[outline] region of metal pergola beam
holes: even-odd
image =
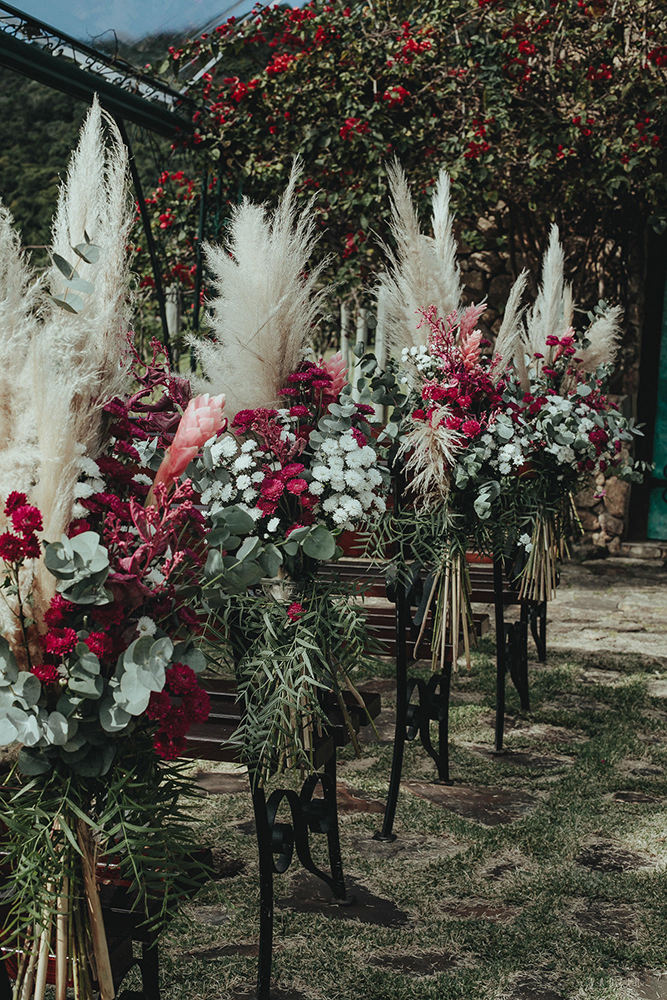
[[[96,93],[102,105],[108,112],[164,136],[171,137],[178,131],[188,134],[192,132],[192,124],[163,106],[121,89],[102,78],[60,58],[43,52],[38,48],[0,31],[0,64],[12,70],[89,104]]]

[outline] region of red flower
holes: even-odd
[[[182,696],[190,693],[197,689],[198,685],[196,676],[190,667],[181,663],[175,663],[166,671],[166,686],[173,695],[178,696]]]
[[[60,626],[66,621],[67,615],[76,607],[72,603],[63,598],[60,594],[56,594],[52,599],[48,608],[44,615],[44,621],[49,626]]]
[[[113,643],[111,637],[103,632],[91,632],[84,641],[92,653],[102,660],[112,655],[113,649]]]
[[[78,642],[78,637],[76,631],[71,628],[52,628],[45,636],[43,642],[44,647],[47,652],[57,656],[63,656],[71,652],[76,646]]]
[[[7,562],[18,562],[24,557],[24,540],[8,532],[4,532],[0,537],[0,557]]]
[[[462,423],[460,429],[465,436],[472,439],[479,435],[482,428],[480,423],[474,419],[469,419]]]
[[[41,512],[36,507],[25,504],[14,509],[11,515],[12,522],[15,530],[22,534],[32,533],[42,530],[43,524]]]
[[[293,602],[287,610],[287,617],[292,621],[296,621],[305,613],[305,609],[300,602]]]
[[[292,479],[286,483],[286,488],[291,494],[300,495],[309,487],[305,480],[301,479]]]
[[[272,478],[267,477],[263,482],[261,488],[261,496],[269,500],[276,501],[281,497],[285,490],[285,486],[282,480],[278,477]]]
[[[5,515],[9,516],[16,510],[27,503],[27,499],[26,494],[14,491],[8,495],[4,510]]]
[[[57,667],[53,664],[38,664],[33,666],[31,672],[44,684],[48,684],[55,683],[58,679],[58,674]]]

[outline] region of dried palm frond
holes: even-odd
[[[399,458],[408,455],[405,465],[406,470],[414,474],[410,488],[413,494],[423,500],[425,508],[430,508],[441,502],[447,497],[450,487],[450,474],[464,441],[456,431],[446,426],[446,420],[452,413],[445,405],[433,410],[428,420],[414,424],[412,428],[403,438],[398,454]]]
[[[460,274],[455,260],[456,246],[452,230],[452,216],[450,210],[450,183],[447,173],[441,170],[433,200],[433,238],[422,235],[405,175],[399,163],[395,161],[388,169],[392,200],[392,218],[391,227],[396,243],[396,252],[387,249],[390,267],[379,282],[386,308],[386,333],[388,348],[399,358],[402,351],[424,343],[426,337],[418,328],[422,319],[422,313],[432,306],[436,306],[442,318],[458,309],[461,295]]]
[[[296,204],[296,185],[301,172],[301,162],[295,161],[287,188],[273,214],[268,216],[266,206],[254,205],[246,200],[233,213],[226,246],[206,246],[207,260],[217,294],[211,305],[210,317],[214,340],[190,340],[203,370],[202,391],[226,395],[225,413],[231,418],[241,409],[266,406],[276,401],[288,375],[298,366],[320,312],[324,292],[315,290],[324,262],[305,276],[304,271],[316,241],[314,217],[310,203],[299,215]]]

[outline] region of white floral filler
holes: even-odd
[[[341,378],[341,364],[336,359],[333,376],[324,363],[304,362],[284,391],[292,406],[239,411],[227,433],[206,443],[194,480],[213,521],[232,507],[247,514],[255,524],[246,541],[249,546],[251,537],[280,547],[292,538],[299,542],[316,532],[324,544],[324,532],[332,537],[376,520],[384,512],[389,473],[381,468],[368,421],[375,410],[369,403],[352,401],[347,381]],[[321,551],[336,549],[333,538]]]

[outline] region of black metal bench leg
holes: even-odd
[[[396,681],[397,691],[396,722],[391,773],[382,829],[374,835],[374,839],[384,842],[394,842],[397,836],[392,832],[400,787],[405,747],[408,705],[407,656],[406,646],[407,610],[404,588],[400,583],[396,589]]]
[[[159,975],[159,959],[157,937],[153,937],[147,942],[142,942],[142,958],[140,963],[142,982],[142,987],[145,1000],[160,1000]]]
[[[441,675],[438,718],[439,739],[438,746],[437,766],[438,772],[438,783],[452,785],[449,774],[449,749],[448,740],[449,718],[449,709],[452,665],[448,663]]]
[[[0,960],[0,1000],[12,1000],[12,990],[5,962],[4,960]]]
[[[496,685],[495,747],[495,753],[503,753],[504,720],[505,706],[505,677],[507,668],[506,655],[503,590],[503,559],[495,556],[493,561],[495,617],[496,635],[496,658],[497,662]]]
[[[333,901],[337,903],[347,903],[352,901],[348,898],[345,882],[340,844],[337,804],[336,781],[337,773],[336,757],[335,752],[325,763],[324,770],[328,780],[324,785],[324,799],[329,803],[331,810],[331,820],[327,833],[328,848],[331,876],[334,884],[333,893]]]
[[[546,662],[547,657],[546,640],[547,618],[547,603],[546,601],[534,606],[531,616],[530,622],[531,632],[536,646],[539,662]]]
[[[259,787],[255,777],[251,772],[252,797],[256,828],[259,858],[260,904],[260,928],[257,985],[257,1000],[269,1000],[272,959],[273,931],[273,864],[272,837],[267,812],[266,801],[263,788]]]

